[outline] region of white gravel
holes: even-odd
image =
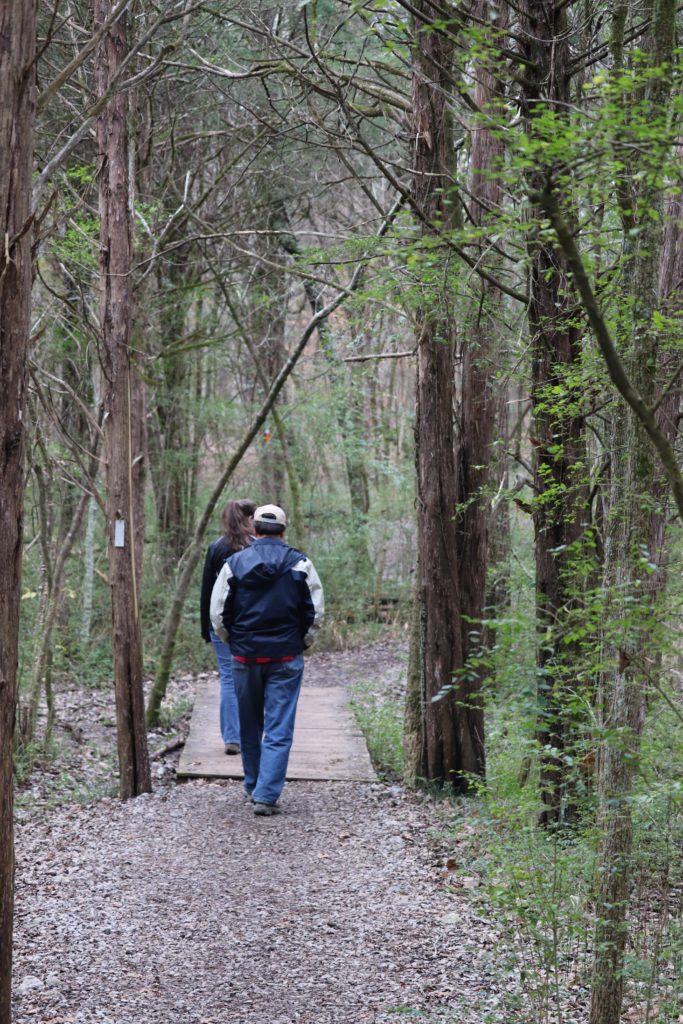
[[[123,804],[110,795],[98,800],[86,794],[113,792],[114,738],[110,693],[68,687],[58,694],[59,756],[35,772],[18,807],[13,1024],[397,1024],[402,1020],[467,1024],[511,1021],[501,1010],[495,929],[480,916],[469,877],[458,878],[457,838],[442,838],[449,808],[388,784],[288,783],[281,816],[255,818],[236,781],[174,783],[173,755],[154,764],[155,793]],[[349,685],[362,679],[381,700],[401,700],[405,658],[404,645],[376,644],[359,651],[314,654],[307,662],[305,685]],[[182,710],[170,734],[187,731],[187,702],[197,683],[187,675],[172,682],[168,700]],[[157,750],[169,737],[168,729],[150,740]]]
[[[478,920],[465,892],[448,891],[443,857],[428,834],[438,823],[438,810],[395,787],[341,783],[288,783],[281,816],[257,819],[242,797],[240,784],[190,782],[123,804],[108,798],[88,807],[72,806],[19,828],[15,965],[15,1023],[155,1024],[172,1020],[190,1024],[384,1024],[419,1015],[419,1020],[482,1020],[483,1003],[490,1005],[487,965],[493,941],[487,923]]]

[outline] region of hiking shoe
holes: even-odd
[[[225,755],[238,755],[240,752],[240,748],[239,744],[235,743],[226,743],[224,749]]]
[[[280,808],[275,804],[269,804],[253,801],[253,806],[254,814],[258,816],[271,816],[280,813]]]
[[[252,801],[252,796],[253,790],[248,788],[243,785],[242,790],[245,800]]]

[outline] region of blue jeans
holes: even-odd
[[[244,664],[233,659],[233,676],[239,707],[241,747],[245,789],[251,793],[254,801],[267,804],[275,804],[281,794],[285,781],[289,756],[293,738],[297,704],[304,670],[304,661],[302,653],[291,661],[262,664]]]
[[[223,643],[215,633],[211,630],[210,635],[216,656],[220,680],[220,727],[223,744],[231,743],[240,744],[240,731],[238,707],[233,678],[231,653],[227,644]]]

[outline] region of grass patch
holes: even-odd
[[[352,688],[350,705],[357,723],[365,738],[373,765],[381,778],[394,780],[403,776],[403,702],[385,698],[373,690],[370,683],[360,683]]]

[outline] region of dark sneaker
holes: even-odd
[[[235,743],[226,743],[224,749],[225,755],[238,755],[240,752],[240,748],[239,744]]]
[[[275,804],[269,804],[253,801],[253,806],[254,814],[260,816],[271,816],[280,813],[280,808]]]
[[[251,801],[252,799],[252,794],[253,790],[249,789],[243,785],[242,788],[243,795],[245,799]]]

